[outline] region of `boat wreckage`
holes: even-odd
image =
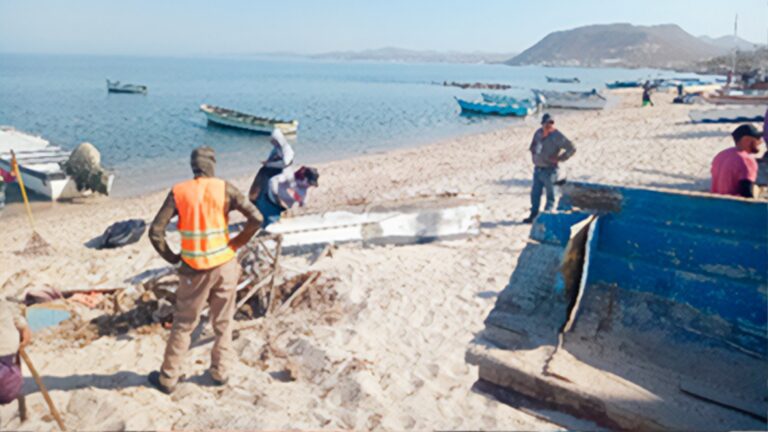
[[[768,345],[767,309],[768,275],[768,202],[696,193],[656,189],[640,189],[577,183],[566,185],[560,212],[541,214],[532,227],[529,243],[523,251],[509,282],[485,321],[486,327],[472,342],[466,354],[468,362],[479,366],[479,378],[502,390],[520,394],[615,430],[763,430],[768,426],[766,393]]]

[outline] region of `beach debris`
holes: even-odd
[[[104,295],[102,293],[94,291],[89,293],[75,293],[70,296],[69,300],[77,302],[82,304],[92,309],[99,305],[104,299]]]
[[[97,248],[100,249],[121,247],[138,242],[146,231],[146,222],[141,219],[132,219],[118,222],[109,226],[101,236],[99,240]]]
[[[57,325],[61,322],[70,318],[72,313],[67,309],[65,305],[58,303],[52,303],[44,306],[42,305],[37,305],[27,308],[26,313],[26,317],[30,328],[34,333],[45,328]]]
[[[62,167],[65,171],[75,182],[78,191],[85,191],[89,190],[103,194],[108,196],[109,190],[109,175],[101,166],[101,158],[100,153],[93,144],[87,142],[83,142],[74,149],[67,161],[62,164]]]
[[[15,252],[16,255],[28,257],[37,256],[43,256],[52,254],[53,250],[50,244],[33,228],[33,232],[28,241],[22,250]]]
[[[64,298],[64,294],[56,288],[50,287],[43,288],[32,290],[27,291],[24,295],[24,305],[29,306],[36,304],[45,303],[53,301]]]

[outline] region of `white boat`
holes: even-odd
[[[603,109],[608,101],[602,95],[595,90],[588,92],[566,92],[539,90],[532,90],[542,102],[545,107],[573,109]]]
[[[272,118],[261,117],[233,110],[205,104],[200,106],[200,110],[204,112],[209,122],[215,123],[220,125],[263,133],[271,133],[275,128],[279,129],[285,134],[296,134],[299,124],[297,120],[284,120]]]
[[[735,123],[758,122],[763,122],[768,111],[768,105],[754,105],[752,106],[736,106],[696,111],[692,111],[688,114],[693,123]]]
[[[122,84],[118,81],[113,82],[108,79],[106,79],[108,92],[117,93],[145,94],[146,94],[148,90],[146,86],[142,85],[128,84]]]
[[[6,127],[0,127],[0,168],[8,172],[12,172],[11,163],[11,149],[15,153],[24,184],[26,189],[53,201],[61,199],[69,199],[90,194],[89,191],[78,191],[74,180],[69,177],[64,171],[61,164],[69,159],[70,153],[56,146],[51,145],[47,140]],[[108,175],[107,190],[111,190],[115,175]]]
[[[477,235],[480,227],[480,204],[470,199],[459,197],[442,199],[421,199],[405,202],[385,203],[372,208],[341,210],[321,214],[303,215],[282,219],[266,228],[269,233],[283,235],[283,247],[300,247],[327,243],[336,244],[351,242],[361,242],[367,244],[408,244],[455,239]]]

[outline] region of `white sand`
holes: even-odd
[[[414,246],[365,248],[345,245],[317,264],[326,279],[335,278],[339,298],[332,309],[311,313],[305,311],[260,321],[259,326],[243,331],[236,343],[241,359],[225,389],[184,382],[170,398],[146,386],[146,374],[160,366],[166,332],[101,338],[81,349],[70,342],[33,344],[28,350],[71,429],[235,429],[330,428],[550,430],[557,427],[472,390],[478,371],[464,361],[465,350],[512,274],[530,227],[517,223],[528,214],[528,197],[532,167],[527,149],[537,121],[530,117],[526,125],[437,143],[429,146],[339,161],[321,166],[321,189],[312,192],[310,211],[321,211],[352,202],[371,202],[448,193],[470,194],[483,202],[482,234],[472,239]],[[729,125],[687,125],[689,106],[670,105],[671,95],[655,94],[656,107],[639,109],[640,95],[621,91],[615,108],[602,112],[556,113],[558,127],[577,144],[577,154],[567,165],[569,179],[627,185],[648,185],[699,190],[708,188],[709,161],[720,150],[731,145]],[[82,245],[116,221],[129,218],[152,219],[166,192],[138,198],[93,201],[75,205],[61,205],[37,218],[38,231],[56,250],[51,256],[21,256],[16,253],[31,235],[23,215],[5,216],[0,234],[0,287],[4,295],[18,295],[28,288],[51,286],[63,289],[127,286],[126,280],[146,270],[165,266],[146,240],[118,250],[96,251]],[[54,427],[37,387],[27,381],[30,420],[20,425],[15,403],[0,408],[0,429],[50,430]],[[211,343],[192,349],[189,358],[191,376],[205,372]],[[295,382],[281,379],[288,364],[301,374]],[[304,256],[288,259],[294,265],[304,264]],[[245,189],[251,179],[241,179],[236,183]],[[258,361],[264,352],[271,353],[266,361]],[[274,355],[284,350],[287,358]],[[264,345],[271,339],[272,351]]]

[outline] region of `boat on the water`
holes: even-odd
[[[768,111],[768,105],[756,105],[754,106],[738,106],[695,111],[690,111],[689,116],[693,123],[734,123],[757,122],[763,122]]]
[[[531,106],[518,103],[500,103],[488,102],[481,100],[475,101],[471,101],[455,98],[463,112],[491,115],[512,116],[524,117],[534,112],[535,109]]]
[[[206,116],[209,122],[220,125],[263,133],[270,133],[275,129],[279,129],[285,134],[296,134],[299,123],[297,120],[284,120],[257,116],[211,105],[204,104],[199,107]]]
[[[532,90],[545,107],[572,109],[603,109],[607,102],[606,98],[595,90],[588,92],[580,92],[572,91],[568,92],[541,90]]]
[[[14,151],[26,189],[46,198],[52,201],[74,198],[90,194],[90,191],[78,191],[75,180],[67,175],[62,165],[71,157],[69,152],[51,144],[47,140],[7,127],[0,127],[0,169],[9,173],[13,171],[11,165],[11,151]],[[107,179],[107,194],[111,189],[115,176],[110,174]]]
[[[639,81],[615,81],[612,83],[606,83],[606,87],[609,89],[630,88],[635,88],[642,87],[643,83]]]
[[[512,96],[500,94],[482,93],[481,96],[483,100],[488,103],[505,104],[513,105],[518,104],[524,106],[528,106],[535,109],[539,102],[535,100],[527,99],[518,99]]]
[[[115,93],[143,94],[147,94],[148,89],[147,86],[142,85],[128,84],[122,84],[118,81],[111,81],[108,79],[106,79],[108,92]]]
[[[580,81],[578,77],[568,78],[564,78],[552,77],[546,76],[546,78],[547,82],[556,83],[580,83]]]

